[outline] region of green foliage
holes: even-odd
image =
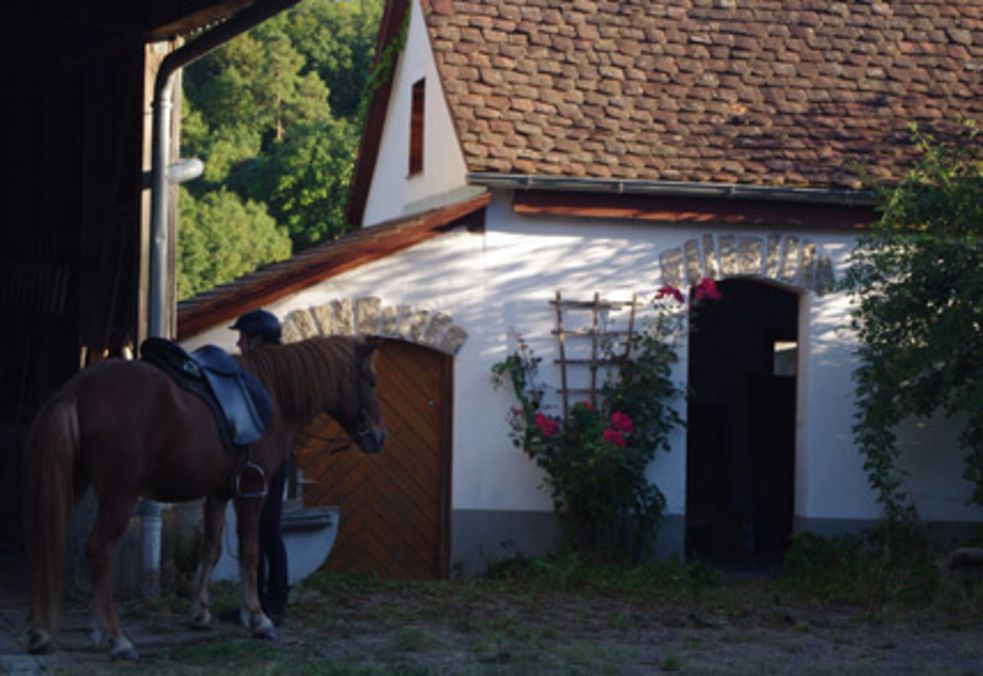
[[[682,421],[670,404],[681,393],[670,377],[672,364],[678,359],[672,346],[673,332],[669,316],[664,314],[633,338],[632,359],[620,363],[617,378],[606,384],[597,406],[584,402],[574,405],[563,422],[543,412],[543,390],[535,380],[539,359],[521,338],[516,352],[492,367],[495,386],[509,384],[519,402],[509,417],[513,443],[521,448],[545,471],[556,511],[563,527],[566,545],[574,550],[589,552],[609,560],[636,561],[650,553],[665,504],[663,493],[645,475],[658,449],[669,450],[668,435]]]
[[[913,138],[922,159],[897,186],[881,189],[886,202],[882,217],[851,254],[851,267],[843,284],[858,304],[852,320],[860,339],[860,365],[855,375],[859,414],[854,432],[871,483],[889,521],[902,521],[913,516],[913,508],[904,487],[904,473],[899,469],[896,425],[909,416],[926,418],[940,412],[963,425],[959,442],[966,455],[965,478],[974,484],[974,502],[983,504],[983,272],[983,166],[977,129],[967,122],[962,142],[950,145],[936,143],[932,137],[914,130]]]
[[[366,80],[371,69],[377,29],[381,18],[382,4],[379,0],[349,0],[345,2],[334,0],[305,0],[288,14],[284,30],[330,91],[329,100],[332,112],[337,116],[351,119],[355,116]]]
[[[364,123],[367,117],[369,105],[375,93],[388,79],[392,73],[399,55],[403,50],[407,38],[410,14],[407,13],[399,30],[392,40],[383,47],[376,62],[372,68],[365,83],[355,116],[360,125]]]
[[[955,615],[965,614],[978,615],[983,608],[983,583],[976,574],[969,577],[941,573],[937,556],[923,532],[914,529],[896,530],[887,526],[863,534],[824,538],[809,532],[800,532],[794,536],[786,553],[784,571],[780,583],[781,588],[799,596],[827,603],[856,605],[880,613],[896,610],[930,609]]]
[[[273,147],[266,165],[269,176],[274,177],[268,203],[278,221],[286,226],[293,242],[300,248],[344,234],[348,229],[344,216],[347,188],[353,168],[357,137],[352,125],[344,120],[329,120],[305,129],[305,133],[294,135]]]
[[[181,229],[178,239],[178,298],[185,298],[228,281],[253,270],[261,264],[286,258],[290,255],[291,246],[289,238],[270,216],[263,205],[250,201],[244,202],[234,193],[221,189],[196,199],[183,190],[179,202],[181,214]]]
[[[315,72],[306,71],[304,57],[293,45],[283,26],[285,19],[279,17],[263,23],[187,69],[185,91],[209,129],[245,127],[268,138],[282,139],[290,126],[324,120],[330,116],[327,88]]]
[[[281,234],[288,232],[294,251],[341,235],[351,229],[343,214],[361,127],[357,118],[359,101],[370,73],[377,28],[382,9],[382,0],[307,0],[236,38],[185,69],[182,136],[182,155],[200,157],[205,163],[204,177],[189,186],[185,195],[195,198],[182,209],[182,263],[179,268],[180,297],[186,297],[251,270],[257,264],[285,256]],[[230,215],[209,206],[219,202],[231,205],[234,213],[248,218],[249,224],[236,225]],[[244,231],[261,233],[258,242],[243,237]],[[219,246],[221,260],[209,262]],[[241,205],[233,205],[232,195],[237,196]]]

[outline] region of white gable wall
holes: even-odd
[[[406,45],[397,62],[376,165],[368,195],[363,220],[364,225],[372,225],[404,215],[405,207],[429,197],[465,186],[466,167],[433,57],[419,0],[412,0]],[[412,84],[425,77],[425,115],[423,172],[408,177],[408,167]]]

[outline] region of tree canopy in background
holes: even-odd
[[[885,205],[883,216],[851,254],[852,265],[845,283],[857,302],[854,325],[859,330],[861,363],[856,373],[858,416],[855,432],[871,485],[876,490],[889,521],[914,514],[904,487],[902,470],[895,464],[898,457],[896,426],[909,415],[924,419],[941,412],[962,428],[959,442],[966,459],[964,476],[974,487],[973,501],[983,505],[983,150],[978,130],[968,122],[959,143],[942,144],[917,130],[913,138],[922,159],[898,185],[884,189]]]
[[[351,228],[343,215],[361,127],[359,105],[371,66],[383,0],[303,0],[297,6],[267,21],[185,69],[182,135],[182,155],[199,157],[205,164],[204,175],[181,191],[178,274],[178,297],[183,299],[247,273],[265,263],[285,258],[295,251],[343,234]]]

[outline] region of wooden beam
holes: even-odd
[[[532,215],[547,215],[577,218],[589,218],[650,221],[687,225],[725,225],[837,229],[855,229],[867,227],[879,218],[873,207],[826,204],[803,204],[777,201],[705,199],[622,194],[558,192],[530,190],[514,192],[513,208],[516,213]]]

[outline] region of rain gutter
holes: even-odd
[[[863,190],[797,188],[785,188],[727,183],[706,183],[629,179],[584,178],[538,175],[526,175],[478,172],[467,174],[467,182],[472,185],[501,189],[582,192],[718,199],[729,200],[745,200],[854,206],[871,206],[879,202],[875,192]]]

